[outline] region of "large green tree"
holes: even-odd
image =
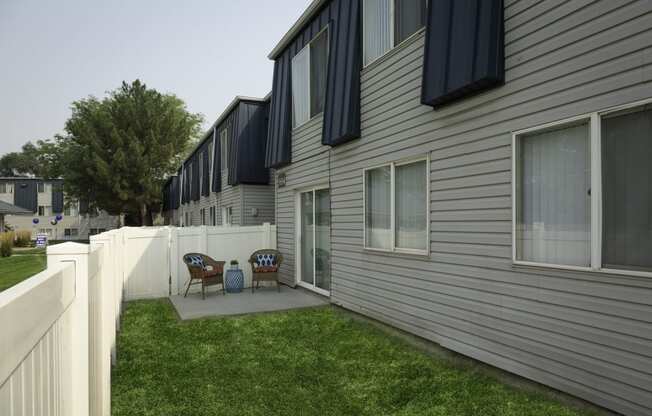
[[[52,158],[56,157],[56,153],[52,151],[55,145],[54,141],[44,140],[37,140],[35,143],[29,142],[22,146],[21,151],[8,153],[0,157],[0,176],[19,176],[30,175],[38,177],[47,177],[52,173],[56,173],[55,162]]]
[[[65,125],[65,134],[57,137],[54,146],[46,152],[51,163],[50,171],[64,178],[66,194],[89,203],[90,208],[103,209],[114,215],[124,214],[139,219],[140,225],[152,225],[152,213],[161,203],[162,185],[165,179],[175,172],[188,148],[195,143],[200,133],[202,117],[188,111],[183,101],[174,95],[160,93],[137,80],[130,84],[123,82],[121,87],[111,92],[103,99],[91,97],[72,103],[72,115]]]

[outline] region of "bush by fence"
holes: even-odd
[[[5,232],[0,234],[0,257],[10,257],[13,252],[14,236],[14,232]]]

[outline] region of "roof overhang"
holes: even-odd
[[[322,6],[332,0],[313,0],[304,12],[285,35],[281,39],[279,42],[269,54],[268,59],[275,60],[300,32],[309,21],[318,13]]]
[[[226,108],[212,125],[204,134],[201,139],[198,143],[189,154],[188,158],[185,159],[182,163],[184,166],[189,160],[213,133],[214,129],[220,125],[228,116],[235,108],[240,102],[256,102],[263,103],[269,100],[271,96],[271,91],[264,98],[244,96],[236,96]]]

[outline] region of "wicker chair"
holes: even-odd
[[[186,298],[191,285],[200,284],[202,285],[202,299],[205,299],[205,288],[209,286],[221,284],[223,293],[225,293],[224,280],[224,261],[217,261],[206,255],[198,253],[189,253],[183,256],[183,260],[188,268],[190,275],[190,279],[184,296]]]
[[[255,288],[258,288],[261,281],[275,281],[279,292],[280,292],[280,286],[278,276],[278,270],[282,264],[283,258],[282,254],[278,251],[273,249],[261,249],[263,250],[258,250],[253,253],[248,260],[252,268],[252,294]],[[259,263],[259,260],[263,258],[258,256],[268,256],[266,260],[268,264]]]

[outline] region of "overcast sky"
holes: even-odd
[[[250,1],[200,0],[0,0],[0,154],[18,150],[26,141],[50,138],[61,130],[70,113],[70,102],[90,95],[103,96],[106,91],[117,88],[123,80],[131,81],[138,78],[159,91],[174,93],[186,102],[190,111],[205,114],[207,129],[237,94],[262,97],[270,91],[273,66],[267,55],[309,4],[311,0],[256,0]]]

